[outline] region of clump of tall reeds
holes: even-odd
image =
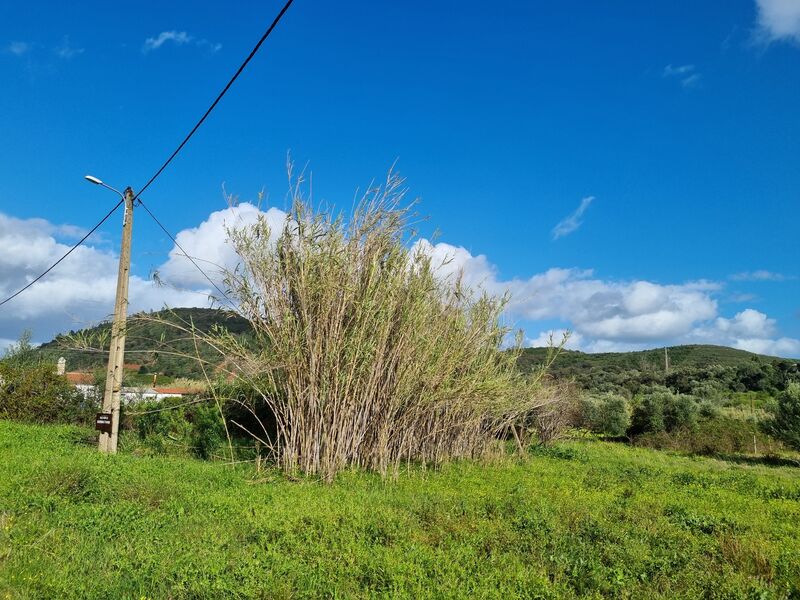
[[[517,437],[517,429],[542,402],[536,383],[522,378],[516,366],[517,352],[502,347],[508,333],[499,320],[506,300],[468,289],[459,277],[445,278],[421,245],[411,246],[411,212],[404,204],[403,181],[391,172],[384,184],[369,189],[348,218],[314,210],[294,186],[293,207],[281,231],[271,231],[265,219],[229,232],[231,241],[242,260],[238,270],[228,273],[228,286],[240,312],[253,324],[255,343],[244,344],[222,334],[211,342],[226,355],[226,370],[251,392],[236,400],[249,408],[256,401],[270,410],[270,425],[262,424],[263,431],[249,431],[272,448],[276,459],[285,470],[316,474],[329,481],[341,469],[352,466],[388,473],[407,462],[437,464],[450,459],[480,457],[497,447],[499,437]],[[261,420],[253,405],[251,424]]]

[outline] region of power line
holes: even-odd
[[[226,85],[200,119],[176,149],[158,170],[134,196],[161,228],[173,241],[218,291],[230,302],[228,297],[206,274],[192,258],[183,250],[175,239],[141,201],[139,197],[160,175],[177,155],[203,123],[258,51],[263,43],[269,36],[292,4],[294,0],[288,0],[247,57]],[[63,255],[38,276],[16,292],[0,302],[0,306],[2,306],[28,289],[44,277],[81,245],[109,218],[124,201],[123,198],[82,238]]]
[[[185,145],[206,119],[229,89],[272,32],[293,2],[293,0],[288,0],[281,10],[259,40],[250,53],[226,85],[200,119],[176,149],[144,186],[136,193],[134,199],[138,199],[141,194],[155,181]]]
[[[233,304],[229,297],[205,272],[198,264],[193,257],[182,248],[176,239],[141,200],[140,196],[160,175],[183,148],[224,96],[278,24],[294,0],[288,0],[234,74],[199,120],[175,150],[156,172],[137,193],[134,197],[166,235],[171,239],[176,246],[191,262],[204,277],[229,303]]]
[[[150,216],[161,229],[172,241],[175,245],[191,262],[213,287],[233,306],[233,303],[226,293],[213,281],[197,263],[193,257],[186,252],[176,239],[166,228],[143,202],[140,198],[138,203]]]
[[[96,231],[123,203],[124,199],[118,202],[96,225],[64,254],[44,271],[34,279],[17,291],[0,302],[0,306],[5,304],[31,287],[51,271],[74,251]]]

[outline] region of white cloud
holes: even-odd
[[[58,47],[55,50],[56,55],[63,59],[68,60],[74,57],[83,53],[86,49],[71,46],[70,41],[68,36],[64,36],[62,44]]]
[[[675,66],[669,64],[663,69],[662,76],[665,78],[669,78],[678,80],[683,88],[687,88],[696,87],[700,82],[702,78],[702,75],[696,71],[695,65],[690,64]]]
[[[510,293],[511,299],[507,311],[510,318],[523,322],[552,321],[567,323],[573,332],[571,347],[593,352],[605,352],[640,349],[668,344],[695,343],[710,343],[749,349],[769,349],[772,353],[785,356],[794,354],[794,344],[800,344],[798,340],[777,337],[777,323],[758,311],[747,309],[728,319],[719,316],[715,294],[723,288],[720,284],[704,280],[672,284],[663,284],[647,281],[611,281],[599,279],[589,270],[552,268],[528,278],[504,280],[498,278],[496,269],[484,255],[474,256],[464,248],[444,243],[432,244],[423,239],[416,244],[434,257],[434,265],[445,263],[440,269],[441,276],[452,276],[461,268],[465,283],[480,287],[493,294]],[[542,346],[549,330],[528,341]]]
[[[742,272],[731,275],[729,278],[734,281],[773,281],[777,282],[795,279],[795,277],[786,275],[765,270],[757,270],[750,272]]]
[[[591,203],[594,199],[594,196],[583,197],[580,204],[576,210],[557,224],[552,231],[553,238],[554,240],[572,233],[580,227],[582,223],[581,218]]]
[[[713,343],[781,356],[800,356],[800,340],[779,335],[777,321],[749,307],[729,317],[719,314],[715,296],[721,289],[720,284],[703,280],[669,284],[641,280],[621,281],[599,279],[591,270],[553,268],[526,278],[504,279],[485,255],[474,255],[461,246],[418,240],[416,248],[431,255],[441,277],[453,277],[462,271],[465,284],[498,294],[511,293],[506,318],[539,333],[527,341],[532,345],[544,345],[554,323],[561,324],[551,331],[558,342],[565,326],[573,332],[567,347],[591,352],[616,351],[685,343]],[[20,296],[0,308],[0,340],[14,340],[26,327],[33,330],[35,340],[44,341],[61,331],[80,328],[108,317],[113,307],[118,258],[114,253],[88,245],[81,246],[55,270]],[[68,246],[58,239],[83,230],[38,219],[19,219],[0,213],[0,296],[5,297],[30,281],[65,252]],[[239,259],[227,241],[227,230],[253,223],[262,215],[277,235],[288,215],[275,207],[263,212],[253,204],[245,203],[211,213],[199,226],[178,232],[176,240],[218,282],[221,268],[234,269]],[[158,272],[168,286],[162,288],[136,275],[130,279],[130,311],[157,309],[165,306],[207,306],[208,282],[175,246]]]
[[[525,345],[529,347],[547,347],[552,345],[557,347],[563,339],[565,334],[570,333],[564,346],[565,349],[574,350],[583,350],[584,338],[578,333],[563,329],[549,330],[541,331],[536,338],[529,338],[525,340]]]
[[[182,31],[170,30],[172,31],[164,31],[160,33],[155,37],[147,38],[144,43],[142,51],[147,52],[159,49],[163,45],[168,42],[174,43],[176,45],[182,45],[191,43],[195,46],[209,50],[212,54],[218,52],[223,46],[219,43],[213,43],[206,39],[201,39],[197,40],[186,32]]]
[[[775,332],[775,320],[768,318],[765,314],[753,309],[745,309],[735,315],[732,319],[728,319],[720,317],[716,319],[716,326],[719,331],[736,338],[764,338],[773,336]]]
[[[287,216],[285,212],[273,207],[264,212],[251,203],[243,203],[210,214],[208,218],[197,227],[183,230],[177,234],[176,239],[180,245],[217,284],[224,270],[233,270],[240,261],[232,246],[227,242],[228,232],[231,228],[238,228],[255,223],[261,214],[265,217],[272,231],[279,235]],[[159,276],[166,281],[182,286],[203,286],[208,284],[207,280],[183,254],[176,245],[170,252],[168,260],[159,268]]]
[[[759,37],[767,43],[781,40],[800,44],[800,0],[756,0]]]
[[[191,41],[192,37],[188,35],[186,31],[180,31],[173,30],[169,31],[163,31],[155,37],[147,38],[144,43],[143,48],[144,52],[155,50],[161,47],[165,43],[169,41],[177,45],[182,45]]]
[[[25,42],[17,41],[13,41],[7,46],[6,51],[17,56],[21,56],[27,53],[31,50],[31,44]]]
[[[113,310],[118,263],[115,254],[87,245],[78,248],[54,270],[19,296],[0,307],[0,339],[16,339],[24,329],[31,329],[35,340],[46,341],[59,331],[80,328],[107,318]],[[54,225],[42,219],[19,219],[0,213],[0,297],[5,298],[28,283],[64,254],[69,246],[58,241],[58,237],[77,228]],[[135,311],[160,308],[164,306],[195,306],[208,304],[204,294],[157,286],[145,279],[134,275],[130,280],[130,310]]]
[[[770,339],[756,338],[735,340],[732,345],[737,348],[760,354],[796,358],[800,358],[800,340],[786,337],[776,339]]]

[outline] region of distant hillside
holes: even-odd
[[[666,371],[664,348],[643,351],[593,354],[567,350],[561,352],[551,367],[550,372],[554,377],[573,379],[582,389],[632,394],[647,386],[664,385],[682,393],[695,393],[702,382],[713,381],[718,388],[733,391],[766,391],[784,388],[788,380],[797,380],[800,361],[761,355],[727,347],[708,345],[686,345],[667,347],[670,369]],[[548,352],[548,348],[528,348],[523,350],[518,363],[523,372],[531,372],[544,362]]]
[[[552,368],[553,373],[567,373],[582,369],[600,368],[610,370],[664,370],[665,364],[664,348],[650,350],[612,353],[586,353],[578,351],[566,350],[561,352]],[[725,366],[734,367],[755,361],[770,362],[774,361],[794,363],[798,361],[762,355],[728,347],[711,345],[681,345],[667,348],[671,368],[704,368],[712,366]],[[519,362],[520,367],[526,371],[533,369],[544,361],[548,352],[548,348],[525,348]]]
[[[141,372],[160,373],[171,376],[197,377],[203,374],[196,361],[189,356],[177,356],[181,354],[193,355],[195,351],[194,344],[189,335],[170,324],[188,327],[192,324],[199,331],[208,333],[219,326],[236,335],[247,335],[251,330],[249,322],[233,312],[216,309],[198,308],[181,308],[150,313],[141,313],[128,317],[125,364],[140,365]],[[57,336],[54,340],[40,346],[39,351],[54,360],[61,356],[66,357],[68,371],[89,370],[105,367],[107,363],[111,325],[109,321],[93,327]],[[198,349],[204,359],[218,364],[220,357],[202,346]]]

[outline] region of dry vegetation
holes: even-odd
[[[239,269],[226,275],[231,296],[255,330],[253,344],[225,334],[203,335],[203,340],[225,356],[226,370],[246,392],[232,399],[250,412],[250,426],[234,422],[270,448],[274,459],[288,472],[298,471],[331,480],[340,469],[353,466],[390,474],[409,461],[435,465],[451,459],[484,457],[499,449],[501,438],[516,439],[521,450],[535,431],[535,411],[561,398],[561,393],[542,394],[543,371],[524,379],[516,367],[518,352],[501,347],[509,332],[498,321],[506,301],[467,288],[458,277],[444,277],[428,255],[412,244],[411,214],[404,202],[403,180],[392,173],[383,184],[369,189],[348,218],[314,210],[301,194],[301,180],[293,186],[293,208],[281,231],[271,231],[265,219],[228,233],[242,261]]]

